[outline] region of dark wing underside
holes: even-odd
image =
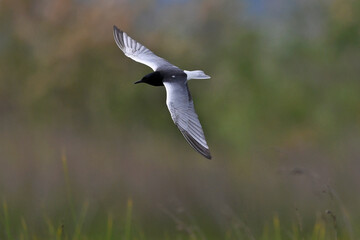
[[[205,157],[209,159],[211,159],[211,155],[209,149],[200,144],[186,131],[182,129],[178,126],[181,132],[185,138],[188,143],[197,151]]]

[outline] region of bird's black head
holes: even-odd
[[[135,84],[140,83],[146,83],[153,86],[163,86],[163,77],[161,73],[157,71],[154,72],[149,74],[148,74],[145,76],[140,80],[136,82],[135,83]]]

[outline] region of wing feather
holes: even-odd
[[[147,48],[130,37],[124,32],[119,29],[114,25],[113,32],[115,41],[117,45],[124,53],[128,57],[132,59],[137,62],[144,64],[150,67],[155,71],[161,67],[176,67],[164,59],[156,55],[151,51]]]
[[[177,126],[187,141],[191,146],[206,158],[211,159],[211,155],[204,134],[203,130],[197,115],[195,111],[194,105],[186,82],[186,77],[183,81],[170,82],[164,81],[164,85],[166,89],[167,93],[167,104],[172,118],[174,122]]]

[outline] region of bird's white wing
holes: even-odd
[[[196,150],[205,157],[211,160],[211,155],[204,134],[203,130],[195,110],[193,102],[185,78],[184,81],[174,81],[170,82],[164,81],[164,85],[166,89],[167,94],[167,98],[166,102],[172,118],[174,122],[178,127],[181,132],[189,144]]]
[[[159,57],[147,48],[130,37],[124,32],[119,29],[114,25],[113,30],[114,38],[117,45],[124,53],[128,57],[132,59],[137,62],[144,64],[150,67],[155,71],[160,67],[176,67],[171,64],[163,58]]]

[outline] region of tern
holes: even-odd
[[[166,103],[171,115],[172,119],[179,129],[187,141],[192,147],[206,158],[211,159],[211,155],[204,134],[203,130],[195,110],[192,98],[187,83],[191,79],[209,79],[210,77],[200,70],[191,71],[183,70],[172,64],[166,60],[156,55],[143,45],[131,38],[124,32],[114,26],[113,29],[114,38],[117,45],[124,53],[128,57],[135,61],[146,65],[153,69],[154,72],[148,74],[134,84],[142,83],[146,83],[153,86],[164,86],[166,90]]]

